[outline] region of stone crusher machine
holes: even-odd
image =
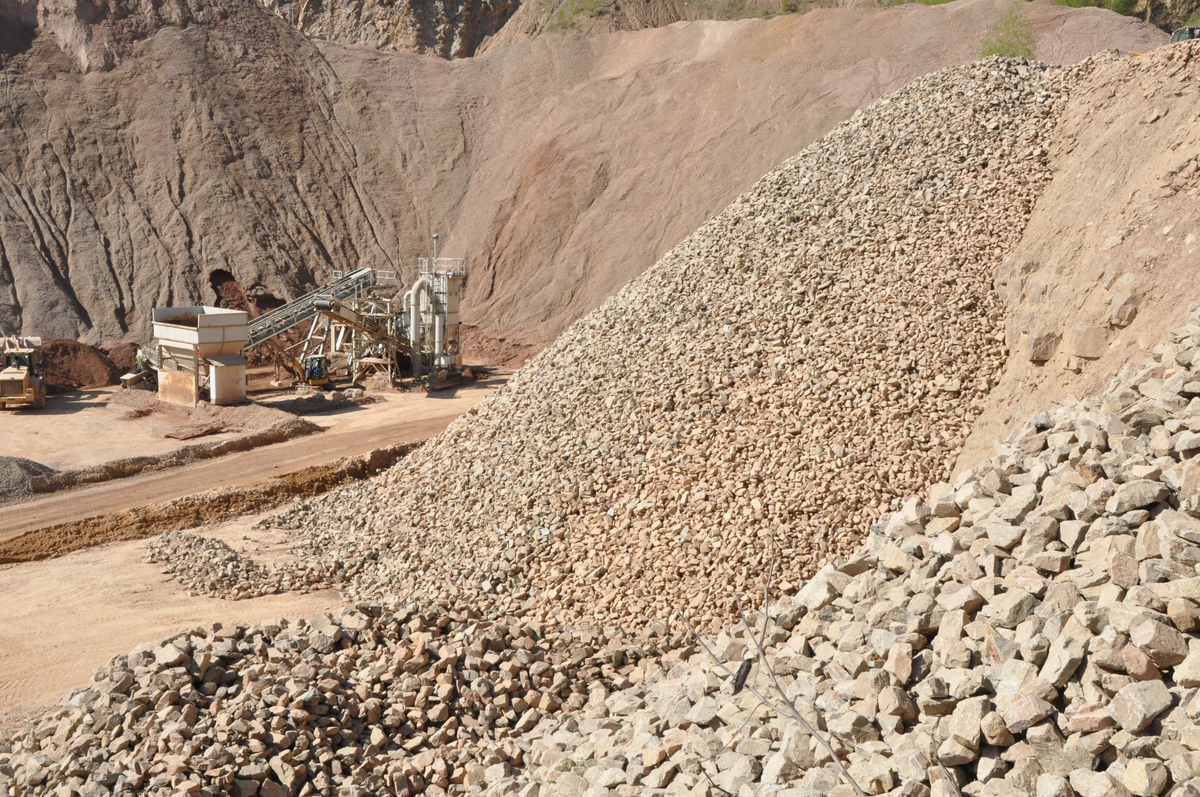
[[[465,376],[461,357],[459,303],[466,276],[463,259],[420,259],[418,278],[411,289],[397,299],[395,274],[366,268],[348,272],[335,272],[335,280],[262,316],[251,323],[246,348],[262,345],[274,351],[276,361],[294,373],[294,364],[314,363],[340,353],[346,359],[347,376],[357,384],[375,372],[385,374],[392,384],[405,379],[426,379],[426,388],[432,390],[459,384]],[[298,328],[308,332],[289,344],[285,333]]]
[[[3,359],[0,365],[0,409],[19,407],[44,408],[46,399],[45,368],[41,337],[2,337],[0,341],[0,355]]]

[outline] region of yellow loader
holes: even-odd
[[[44,409],[46,399],[46,391],[42,339],[37,337],[2,337],[0,341],[0,354],[2,361],[0,371],[0,408],[4,409],[27,406],[36,409]]]

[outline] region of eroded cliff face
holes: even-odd
[[[90,342],[118,341],[147,332],[151,307],[216,300],[215,287],[227,273],[261,301],[295,294],[339,264],[390,265],[396,237],[359,179],[354,148],[335,121],[329,93],[338,80],[314,46],[296,31],[249,3],[206,0],[203,5],[167,0],[156,8],[147,3],[75,6],[38,3],[34,40],[8,60],[0,91],[0,333],[23,331],[50,337],[81,337]]]
[[[338,0],[263,0],[264,6],[313,38],[348,44],[366,45],[383,51],[408,52],[437,55],[446,58],[460,58],[475,55],[481,44],[499,32],[520,5],[519,0],[357,0],[353,2]]]

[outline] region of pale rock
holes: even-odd
[[[1108,501],[1106,509],[1110,514],[1119,515],[1124,514],[1132,510],[1156,504],[1166,499],[1169,494],[1168,488],[1160,482],[1148,480],[1136,480],[1119,485],[1114,495]]]
[[[1158,760],[1145,758],[1135,758],[1127,762],[1122,783],[1132,794],[1141,797],[1154,797],[1163,793],[1170,782],[1170,776],[1167,766]]]
[[[1009,730],[1001,714],[996,711],[991,711],[982,718],[981,725],[981,733],[989,745],[1007,747],[1015,743],[1015,738]]]
[[[1174,628],[1146,617],[1131,628],[1130,641],[1135,645],[1159,668],[1171,667],[1180,662],[1188,655],[1188,646],[1182,634]]]
[[[1037,778],[1036,797],[1074,797],[1074,792],[1067,778],[1057,774],[1043,773]]]
[[[1079,326],[1072,332],[1072,340],[1071,353],[1075,356],[1084,359],[1096,359],[1102,357],[1107,352],[1109,332],[1104,328],[1092,326]]]
[[[995,599],[991,601],[983,611],[999,627],[1013,629],[1036,609],[1038,602],[1034,596],[1020,588],[1014,588]]]
[[[1046,701],[1034,696],[1026,696],[1015,699],[1009,704],[1004,713],[1005,724],[1009,731],[1015,734],[1023,733],[1032,726],[1054,713],[1054,706]]]
[[[1160,681],[1151,681],[1134,682],[1122,688],[1114,697],[1110,707],[1110,714],[1124,730],[1132,733],[1139,732],[1145,728],[1160,714],[1172,705],[1172,697],[1166,686]]]

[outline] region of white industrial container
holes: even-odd
[[[235,404],[245,401],[247,389],[246,367],[249,361],[241,354],[208,358],[209,372],[209,402],[215,405]]]
[[[209,401],[214,404],[232,404],[244,401],[246,396],[246,360],[241,355],[249,336],[247,312],[206,306],[171,307],[152,310],[153,333],[160,363],[159,394],[163,400],[194,406],[201,397],[202,381],[207,380]]]
[[[173,308],[157,308],[152,311],[153,335],[165,347],[197,352],[203,358],[241,354],[248,337],[248,312],[204,306],[189,306]]]

